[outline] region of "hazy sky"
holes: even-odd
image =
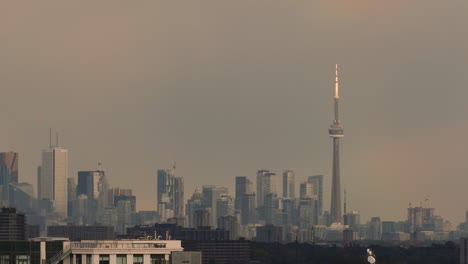
[[[111,186],[132,188],[137,195],[138,210],[155,210],[156,169],[169,167],[177,160],[178,174],[185,177],[187,199],[202,183],[227,185],[233,195],[235,175],[254,176],[258,169],[265,168],[280,173],[285,169],[294,169],[297,183],[315,174],[325,174],[325,206],[329,208],[332,144],[326,132],[333,119],[333,101],[334,63],[340,63],[341,119],[345,129],[345,137],[342,142],[342,187],[347,187],[348,209],[361,211],[363,217],[380,216],[385,220],[404,220],[409,201],[416,205],[427,197],[437,213],[458,224],[468,208],[468,105],[465,101],[468,95],[468,0],[344,0],[290,1],[254,0],[218,1],[45,1],[9,1],[0,3],[0,116],[3,125],[0,131],[0,151],[18,151],[20,156],[20,180],[36,184],[36,166],[40,164],[41,149],[48,147],[49,127],[60,129],[61,145],[70,149],[70,175],[76,177],[77,170],[94,170],[101,159]]]

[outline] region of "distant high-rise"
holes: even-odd
[[[174,216],[174,171],[169,169],[165,170],[166,169],[159,169],[157,172],[157,210],[161,216],[163,221],[167,220],[166,219]]]
[[[270,171],[266,170],[259,170],[258,172],[257,170],[256,187],[257,192],[256,195],[256,199],[257,207],[259,207],[263,206],[264,192],[263,181],[264,183],[264,175]]]
[[[291,170],[285,170],[283,173],[283,197],[286,198],[295,198],[295,175],[293,171]]]
[[[242,225],[255,224],[257,221],[257,214],[255,206],[256,202],[256,194],[252,193],[247,193],[242,196],[241,205],[241,223]]]
[[[263,206],[264,202],[265,196],[271,193],[273,193],[277,194],[276,178],[276,174],[267,170],[259,170],[257,173],[257,207],[259,208]]]
[[[198,210],[203,209],[203,194],[201,193],[197,190],[196,189],[192,196],[187,202],[186,209],[186,213],[188,225],[190,227],[196,227],[194,216],[195,216],[195,211]]]
[[[74,178],[68,178],[67,181],[67,196],[68,196],[67,200],[68,206],[67,211],[68,209],[67,216],[72,217],[73,215],[73,202],[77,197],[77,192],[76,194],[77,188],[77,186]]]
[[[372,217],[368,227],[368,240],[381,240],[382,232],[382,225],[380,217]]]
[[[18,184],[18,153],[16,152],[1,152],[0,155],[0,167],[4,167],[6,168],[8,173],[9,173],[10,182],[13,183]],[[0,174],[0,181],[3,177],[3,174],[4,173]]]
[[[117,217],[117,229],[116,231],[121,234],[126,234],[126,230],[128,226],[129,227],[133,226],[132,220],[131,215],[132,217],[132,213],[135,213],[133,200],[124,199],[126,200],[119,200],[116,205]]]
[[[11,184],[18,184],[18,154],[15,152],[2,152],[0,155],[0,206],[12,206],[11,200],[10,202],[11,197],[10,193],[11,189]]]
[[[174,217],[183,217],[184,215],[184,181],[183,177],[174,177],[174,193],[173,191],[174,199]]]
[[[357,211],[352,211],[348,213],[347,214],[347,219],[350,230],[351,229],[356,231],[356,227],[361,224],[360,221],[360,213]]]
[[[312,226],[317,223],[314,223],[314,208],[315,206],[314,199],[310,198],[304,198],[300,200],[298,209],[299,227],[304,228],[308,228],[312,227]]]
[[[341,201],[340,196],[340,169],[339,146],[339,139],[344,136],[343,128],[340,122],[338,115],[339,96],[338,89],[339,91],[338,72],[338,65],[336,65],[335,80],[334,110],[334,120],[332,124],[329,129],[329,135],[333,140],[333,151],[332,180],[331,201],[331,205],[330,214],[332,223],[342,223]]]
[[[322,212],[323,204],[323,175],[318,175],[314,176],[309,176],[307,181],[313,185],[313,194],[314,196],[317,200],[317,204],[316,208],[317,212],[317,215],[322,215],[323,211]]]
[[[313,184],[308,182],[303,182],[301,183],[300,184],[300,197],[301,199],[310,198],[315,198],[313,194]]]
[[[86,195],[88,204],[87,207],[88,210],[87,215],[87,220],[86,224],[93,224],[96,222],[96,218],[98,214],[103,212],[105,208],[111,205],[108,198],[108,184],[105,176],[105,172],[101,170],[95,171],[78,171],[78,184],[76,190],[76,195]]]
[[[132,196],[132,189],[111,188],[110,188],[109,188],[107,192],[107,201],[108,205],[113,205],[116,196]]]
[[[266,224],[273,224],[275,219],[274,220],[275,214],[279,212],[278,207],[280,201],[277,196],[278,195],[274,192],[268,192],[264,197],[264,204],[261,213],[262,211],[262,220],[264,220]]]
[[[214,225],[217,225],[217,200],[228,193],[228,189],[226,187],[215,185],[205,185],[202,187],[203,199],[203,204],[204,208],[211,208],[210,211],[210,223]]]
[[[410,230],[410,232],[421,231],[429,231],[433,229],[434,208],[414,207],[409,206],[408,211],[408,222]]]
[[[217,219],[224,216],[230,216],[234,215],[233,213],[234,209],[233,205],[233,201],[232,197],[226,194],[224,194],[218,199],[217,200],[216,204],[217,209],[216,211],[217,215]]]
[[[241,203],[243,195],[247,193],[251,193],[252,191],[252,182],[245,176],[236,176],[235,181],[235,196],[234,207],[236,211],[240,211],[241,209]]]
[[[211,221],[212,221],[211,212],[210,208],[205,208],[207,209],[199,209],[194,211],[194,224],[196,228],[203,227],[211,226],[213,225]]]
[[[68,150],[57,146],[50,146],[50,148],[42,151],[42,165],[38,172],[38,199],[51,200],[55,211],[60,216],[64,218],[67,216],[67,192],[68,158]]]
[[[239,238],[239,225],[236,217],[234,216],[223,216],[219,218],[218,219],[218,228],[220,229],[229,231],[229,239],[231,240],[235,240]]]
[[[77,195],[83,194],[87,194],[88,198],[93,198],[97,199],[99,196],[99,189],[98,189],[101,178],[104,174],[104,172],[102,171],[80,171],[79,170],[78,175]]]

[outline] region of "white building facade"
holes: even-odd
[[[179,252],[183,251],[180,240],[94,240],[86,241],[84,240],[79,242],[69,241],[64,241],[63,246],[63,251],[47,261],[47,263],[56,264],[63,260],[63,264],[169,264],[171,259],[172,252]]]

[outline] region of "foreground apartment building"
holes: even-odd
[[[40,264],[44,263],[51,264],[157,264],[176,264],[180,263],[189,264],[197,264],[201,263],[201,252],[183,252],[180,240],[152,240],[148,239],[140,240],[90,240],[77,242],[59,238],[36,238],[28,241],[0,241],[0,263],[5,264]]]

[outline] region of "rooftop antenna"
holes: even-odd
[[[344,189],[344,214],[346,215],[347,211],[347,207],[346,209],[347,206],[346,197],[346,189]]]
[[[347,225],[348,224],[347,213],[347,209],[346,194],[346,189],[344,189],[344,216],[343,214],[344,225]]]
[[[98,171],[103,171],[101,169],[101,165],[102,165],[101,161],[98,161]]]

